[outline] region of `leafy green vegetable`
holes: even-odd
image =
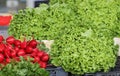
[[[81,74],[94,72],[103,70],[104,71],[108,71],[110,68],[115,66],[116,58],[116,52],[117,52],[116,48],[113,44],[113,38],[116,36],[120,36],[120,33],[118,32],[120,23],[119,20],[120,15],[118,10],[119,6],[119,0],[52,0],[49,6],[44,4],[41,4],[41,6],[37,8],[31,9],[25,9],[24,11],[20,11],[19,13],[15,15],[10,26],[9,30],[9,34],[11,35],[15,35],[15,37],[19,38],[20,36],[25,34],[27,38],[31,38],[33,34],[36,40],[54,40],[54,44],[52,46],[50,54],[51,54],[52,63],[57,66],[62,66],[64,70],[70,72],[74,74]]]
[[[25,59],[21,57],[21,62],[14,62],[14,61],[8,64],[0,70],[0,76],[49,76],[48,70],[47,72],[45,69],[40,68],[38,64],[36,64],[38,63],[34,64],[30,62],[31,59],[27,60],[29,61],[24,60]]]
[[[115,32],[118,37],[120,36],[120,31],[117,30],[120,30],[120,26],[119,28],[120,24],[120,0],[116,0],[117,2],[117,21],[116,25],[119,25],[115,27],[117,28],[116,29]]]

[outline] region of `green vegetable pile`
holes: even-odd
[[[120,26],[119,28],[120,22],[120,0],[115,0],[117,1],[117,5],[118,9],[116,10],[118,10],[117,15],[117,24],[115,24],[119,26],[116,26],[116,28],[117,30],[115,30],[117,36],[120,36],[120,31],[117,31],[118,30],[120,30]]]
[[[36,64],[31,63],[31,59],[29,57],[27,61],[22,57],[21,58],[21,62],[15,62],[14,60],[10,63],[8,64],[0,70],[0,76],[49,76],[49,72],[44,69],[40,68],[39,66],[40,65],[36,63]]]
[[[119,22],[118,18],[120,14],[118,14],[119,3],[115,0],[57,0],[53,0],[49,5],[41,4],[41,6],[37,8],[31,9],[26,9],[21,11],[17,14],[14,17],[14,18],[11,23],[9,30],[9,34],[12,35],[19,39],[20,35],[26,35],[26,37],[30,38],[34,35],[35,39],[42,40],[55,40],[50,53],[51,55],[52,63],[57,66],[62,66],[64,70],[70,72],[74,74],[81,74],[94,72],[104,70],[102,71],[107,71],[111,68],[115,66],[116,58],[116,53],[117,51],[115,46],[113,46],[113,39],[115,36],[119,36],[120,33],[118,31],[120,28],[118,28],[120,24],[117,22]]]

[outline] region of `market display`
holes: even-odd
[[[44,4],[40,4],[40,7],[34,8],[27,8],[23,10],[18,11],[18,13],[14,15],[9,27],[9,32],[8,32],[10,36],[5,39],[4,38],[3,36],[0,36],[0,63],[4,65],[8,64],[12,61],[10,60],[13,59],[19,62],[20,60],[19,56],[22,56],[27,62],[27,56],[28,56],[34,60],[29,61],[31,62],[29,63],[36,64],[36,62],[39,66],[39,68],[47,68],[48,60],[50,65],[55,65],[51,67],[61,67],[67,72],[71,73],[71,74],[80,76],[89,73],[103,72],[107,72],[111,70],[111,69],[115,67],[116,60],[117,58],[118,46],[115,46],[114,43],[113,39],[120,36],[120,24],[120,0],[51,0],[49,4],[50,5]],[[36,46],[42,44],[36,40],[52,40],[55,41],[49,44],[52,45],[48,47],[50,48],[49,54],[40,48]],[[21,36],[25,36],[25,37],[21,42]],[[40,75],[43,76],[47,76],[45,75]]]
[[[0,64],[6,65],[7,64],[11,62],[11,59],[15,59],[16,61],[20,61],[20,58],[19,57],[21,56],[25,58],[27,61],[27,57],[29,56],[34,59],[30,62],[33,63],[38,63],[41,69],[42,68],[46,68],[47,65],[49,60],[49,55],[45,51],[38,48],[37,46],[39,43],[39,45],[43,43],[40,43],[34,39],[28,41],[24,39],[23,41],[16,39],[12,36],[10,36],[5,39],[4,38],[4,37],[0,35]]]
[[[28,59],[26,60],[22,57],[20,57],[20,62],[17,62],[13,60],[8,64],[1,69],[0,72],[0,76],[49,76],[49,72],[47,71],[45,70],[47,69],[40,68],[38,63],[33,63],[35,64],[31,63],[31,60],[28,56]]]

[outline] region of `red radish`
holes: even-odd
[[[24,49],[20,49],[17,54],[19,56],[24,56],[25,54],[25,53]]]
[[[27,41],[27,44],[31,43],[30,42],[30,41],[31,40]]]
[[[23,49],[25,49],[27,45],[27,42],[25,38],[24,37],[24,41],[22,43],[21,41],[20,47]]]
[[[10,50],[6,48],[4,51],[4,55],[6,58],[10,58],[11,54],[10,55]]]
[[[0,37],[0,44],[4,39],[2,35],[1,34]]]
[[[15,40],[14,42],[15,46],[20,46],[21,42],[20,40]]]
[[[0,66],[1,67],[3,68],[6,64],[7,66],[7,63],[5,62],[1,62],[0,64],[2,64],[2,66]]]
[[[33,57],[37,56],[37,53],[36,52],[32,52],[31,55]]]
[[[37,56],[41,57],[45,54],[44,53],[43,51],[39,51],[37,54]]]
[[[37,56],[37,53],[40,51],[38,50],[40,49],[36,48],[32,50],[34,51],[31,53],[32,58],[33,57]]]
[[[0,43],[0,52],[3,52],[4,48],[5,50],[5,45],[2,43]]]
[[[11,53],[11,57],[14,58],[16,57],[16,51],[12,51]]]
[[[35,56],[33,62],[39,62],[40,60],[41,59],[37,56]]]
[[[16,52],[19,51],[19,47],[14,47],[14,49]]]
[[[46,68],[47,67],[47,63],[45,62],[39,61],[41,62],[38,62],[40,66],[40,68]]]
[[[37,44],[37,41],[33,39],[33,41],[32,39],[29,43],[29,46],[33,47],[31,48],[36,48]]]
[[[28,46],[27,46],[25,51],[27,52],[25,53],[32,53],[33,51],[32,47]]]
[[[10,50],[13,50],[13,46],[9,44],[5,44],[5,47]]]
[[[33,58],[32,54],[31,56],[30,54],[30,58]]]
[[[0,53],[0,62],[3,62],[4,60],[4,55]]]
[[[13,36],[9,36],[6,40],[7,43],[12,44],[14,43],[15,39]]]
[[[49,60],[49,56],[46,54],[47,55],[42,56],[41,60],[44,62],[47,62]]]
[[[26,60],[28,60],[28,55],[24,55],[23,58]]]
[[[48,55],[49,56],[45,51],[44,54],[44,55]]]
[[[39,51],[39,49],[38,48],[34,48],[33,51],[33,52],[38,53]]]
[[[10,58],[6,58],[6,62],[9,63],[10,63]]]
[[[20,61],[20,58],[18,57],[13,58],[17,61]]]

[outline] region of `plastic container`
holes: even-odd
[[[48,4],[49,2],[49,0],[36,0],[34,3],[34,7],[39,7],[39,5],[43,3]]]
[[[48,70],[50,74],[50,76],[68,76],[68,73],[64,71],[61,67],[50,67],[46,68],[47,72]]]
[[[1,15],[0,18],[0,26],[8,26],[9,25],[12,18],[12,16],[8,15],[9,16],[5,16]]]
[[[95,74],[93,73],[89,74],[85,74],[84,76],[95,76]]]
[[[118,56],[117,59],[116,65],[114,69],[116,70],[114,71],[120,71],[120,56]]]
[[[120,71],[113,71],[111,72],[100,72],[88,74],[82,75],[85,76],[120,76]]]
[[[120,76],[120,71],[113,71],[113,72],[101,73],[96,73],[95,76]]]
[[[120,76],[120,70],[119,73],[118,71],[116,76]]]

